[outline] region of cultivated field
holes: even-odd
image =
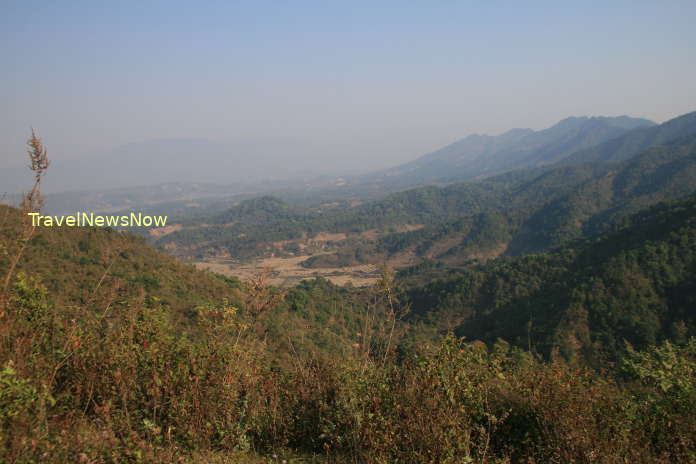
[[[272,271],[270,283],[279,286],[291,286],[303,280],[314,278],[318,276],[323,277],[338,285],[345,285],[349,283],[354,286],[366,286],[374,284],[378,277],[378,270],[377,266],[370,264],[337,268],[306,269],[299,264],[310,256],[300,256],[290,258],[268,258],[242,263],[233,260],[223,259],[193,262],[195,266],[202,269],[207,269],[225,275],[238,277],[243,280],[249,279],[264,269],[270,268]]]

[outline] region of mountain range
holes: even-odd
[[[429,154],[423,156],[412,162],[378,173],[376,179],[387,183],[400,185],[459,181],[486,177],[520,168],[536,167],[554,163],[580,150],[589,148],[637,129],[643,129],[655,126],[654,122],[645,119],[622,117],[569,117],[546,129],[535,131],[531,129],[513,129],[497,136],[481,135],[474,134]]]
[[[615,145],[599,145],[603,157],[590,163],[560,163],[519,169],[485,179],[456,183],[443,187],[431,186],[408,190],[356,206],[345,204],[332,208],[305,208],[268,197],[241,203],[225,212],[194,220],[179,219],[179,229],[159,237],[157,243],[182,256],[203,258],[223,255],[236,259],[270,256],[307,256],[304,266],[315,268],[386,262],[399,266],[413,264],[423,259],[436,259],[455,264],[474,258],[490,258],[501,254],[516,255],[544,250],[574,238],[596,234],[625,217],[660,201],[684,198],[696,190],[696,113],[657,126],[639,127],[619,136]],[[333,234],[337,238],[316,248],[311,245],[321,233]],[[627,145],[637,154],[629,158]]]

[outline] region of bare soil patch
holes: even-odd
[[[349,283],[355,286],[368,286],[374,284],[378,279],[378,267],[370,264],[338,268],[306,269],[299,264],[310,256],[308,255],[287,258],[273,257],[243,263],[222,259],[193,262],[196,267],[229,276],[235,276],[243,280],[247,280],[268,267],[272,270],[270,283],[279,286],[289,286],[294,285],[303,280],[322,276],[337,285],[345,285]]]
[[[328,241],[338,241],[345,240],[348,236],[344,233],[336,233],[320,232],[314,237],[310,240],[323,242]]]
[[[183,226],[180,224],[174,224],[167,226],[158,228],[154,228],[149,230],[149,235],[155,238],[160,238],[167,235],[172,233],[183,229]]]

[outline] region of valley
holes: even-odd
[[[165,230],[150,230],[150,239],[156,245],[185,260],[232,274],[244,275],[267,266],[277,267],[275,283],[295,281],[316,275],[361,286],[371,281],[365,272],[385,264],[399,270],[432,259],[452,266],[485,261],[501,256],[516,256],[550,249],[571,240],[602,232],[627,216],[661,201],[682,199],[693,193],[696,175],[696,112],[656,126],[639,127],[603,144],[596,151],[611,161],[569,164],[565,161],[542,167],[520,169],[485,179],[409,189],[366,202],[312,206],[290,203],[268,195],[238,202],[222,212],[194,217],[180,216]],[[612,146],[625,160],[617,161]]]

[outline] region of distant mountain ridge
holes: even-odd
[[[641,127],[587,149],[581,150],[562,160],[559,164],[567,165],[588,162],[613,162],[626,160],[649,148],[666,144],[680,138],[696,132],[696,111],[672,119],[659,125],[647,127]]]
[[[436,151],[425,155],[415,161],[378,173],[373,177],[388,183],[416,184],[437,181],[451,182],[485,177],[520,168],[541,166],[554,163],[580,150],[592,147],[625,134],[630,131],[656,126],[654,122],[644,119],[622,116],[618,117],[569,117],[546,129],[535,131],[531,129],[513,129],[497,136],[473,134]]]

